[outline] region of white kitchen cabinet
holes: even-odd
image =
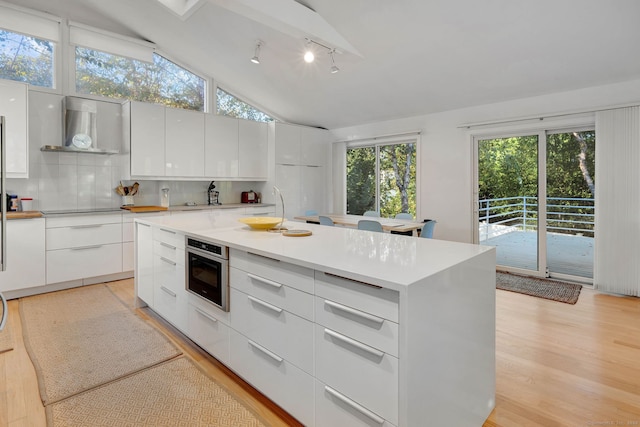
[[[323,129],[273,122],[271,124],[275,139],[275,158],[276,164],[308,165],[315,166],[325,166],[327,162],[327,158],[329,151],[329,132]]]
[[[154,291],[154,267],[153,262],[154,258],[153,249],[153,239],[151,226],[146,224],[136,223],[136,259],[135,257],[136,266],[134,278],[135,284],[136,295],[152,308],[154,307],[153,297]]]
[[[6,178],[29,178],[28,121],[28,86],[27,84],[0,79],[0,116],[5,116],[6,156]]]
[[[0,273],[0,292],[6,293],[12,291],[45,285],[45,218],[35,218],[33,219],[16,219],[8,220],[6,227],[7,236],[6,271]]]
[[[239,176],[239,120],[231,117],[211,114],[205,114],[205,176],[220,178],[224,177],[235,178]]]
[[[129,102],[124,105],[124,115],[129,125],[124,128],[129,137],[131,146],[130,151],[131,156],[130,163],[132,177],[161,177],[165,175],[165,107],[161,105],[139,102]]]
[[[239,120],[239,177],[261,180],[266,180],[268,173],[268,126],[266,123],[247,120]]]
[[[174,108],[165,108],[165,177],[204,177],[205,131],[204,113],[200,112]]]
[[[187,330],[187,292],[185,288],[185,254],[184,235],[161,227],[152,227],[153,241],[153,264],[154,272],[153,309],[182,332]]]
[[[169,215],[167,211],[162,212],[136,213],[127,212],[123,212],[122,217],[122,245],[123,243],[122,268],[123,272],[133,271],[135,268],[135,232],[134,219],[139,218]]]
[[[301,130],[300,143],[300,164],[310,166],[326,166],[330,149],[329,139],[330,135],[328,131],[323,129],[307,127],[303,127]]]
[[[282,193],[285,201],[286,218],[291,219],[296,216],[304,215],[306,210],[315,210],[319,212],[326,211],[326,201],[325,168],[321,166],[304,166],[285,164],[276,164],[276,184]]]
[[[118,273],[122,272],[122,217],[120,213],[100,215],[66,215],[46,218],[46,283],[50,284]]]
[[[274,122],[270,126],[274,127],[275,141],[275,160],[276,164],[288,164],[295,165],[300,164],[300,149],[301,127],[296,125],[292,125],[284,123]]]

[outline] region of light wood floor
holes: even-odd
[[[497,330],[496,343],[497,377],[496,408],[485,423],[486,427],[501,426],[640,426],[640,299],[605,295],[583,288],[578,304],[570,305],[497,290]],[[18,300],[9,302],[10,317],[15,343],[15,349],[0,355],[0,426],[45,426],[44,410],[39,397],[35,372],[23,345]],[[186,354],[275,426],[295,425],[293,420],[250,388],[218,363],[147,309],[142,309],[137,312],[175,341]],[[121,298],[133,304],[133,281],[127,280],[108,284]]]

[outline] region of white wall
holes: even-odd
[[[640,79],[634,81],[553,94],[420,116],[331,130],[336,141],[352,140],[413,131],[422,131],[419,153],[420,176],[418,200],[418,218],[432,218],[438,221],[435,238],[464,242],[473,242],[473,185],[472,134],[487,134],[506,130],[556,127],[594,120],[590,114],[569,114],[574,113],[591,112],[616,106],[640,105]],[[467,129],[459,126],[472,123],[499,122],[512,119],[535,118],[555,115],[563,116],[542,120],[527,120],[514,124],[498,124]],[[342,188],[334,188],[337,197],[344,197]],[[339,173],[338,167],[334,163],[334,173]]]

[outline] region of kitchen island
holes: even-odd
[[[136,220],[136,294],[140,299],[253,386],[306,425],[401,426],[482,425],[495,404],[495,248],[336,227],[284,222],[290,228],[304,228],[314,233],[307,237],[286,237],[276,233],[252,230],[236,221],[238,216],[214,217],[206,214],[186,217],[162,217]],[[224,312],[200,297],[185,291],[185,236],[229,246],[230,311]]]

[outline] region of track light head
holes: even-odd
[[[311,48],[312,40],[307,38],[306,41],[307,41],[305,50],[304,57],[305,62],[310,63],[314,62],[315,56]]]
[[[264,43],[260,40],[259,39],[256,43],[256,45],[254,55],[251,59],[251,62],[257,64],[261,63],[260,62],[259,57],[260,49],[263,44]]]
[[[339,70],[339,69],[335,64],[334,56],[335,50],[336,49],[332,49],[329,53],[330,53],[332,65],[330,69],[331,73],[334,74],[338,72]]]

